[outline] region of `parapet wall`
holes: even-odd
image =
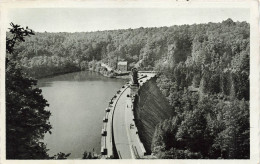
[[[115,108],[117,104],[117,102],[123,92],[129,87],[127,83],[126,85],[122,86],[117,92],[111,99],[108,106],[105,110],[105,115],[103,119],[103,124],[101,134],[101,155],[103,159],[110,158],[116,158],[117,156],[116,152],[114,151],[113,136],[113,116]]]

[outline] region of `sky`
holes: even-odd
[[[250,21],[250,10],[245,8],[173,8],[102,8],[60,8],[56,9],[50,8],[17,8],[8,10],[8,22],[12,22],[23,26],[27,26],[37,32],[84,32],[97,31],[134,28],[145,27],[157,27],[177,25],[187,24],[215,22],[221,22],[229,18],[233,19],[233,21]]]

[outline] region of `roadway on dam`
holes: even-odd
[[[127,125],[126,118],[127,120],[126,111],[126,105],[127,101],[126,101],[128,93],[129,95],[130,93],[130,88],[127,88],[122,94],[119,99],[115,108],[113,121],[114,139],[115,143],[119,158],[128,159],[134,158],[132,157],[131,146],[129,140],[129,133],[127,127],[128,129],[130,125]]]
[[[133,105],[131,97],[129,96],[131,91],[130,86],[125,86],[127,87],[120,96],[117,102],[114,110],[113,121],[113,131],[114,141],[117,152],[118,155],[120,159],[134,159],[143,158],[144,156],[145,150],[140,140],[137,127],[135,126],[133,109]],[[144,73],[142,74],[138,74],[140,87],[141,86],[146,82],[146,81],[155,76],[155,73]]]

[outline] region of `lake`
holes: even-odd
[[[44,140],[49,150],[48,153],[52,155],[62,152],[67,153],[71,153],[69,159],[77,159],[82,158],[84,151],[92,152],[93,150],[99,154],[100,152],[100,145],[102,124],[102,120],[105,114],[105,109],[108,105],[109,100],[113,97],[117,90],[121,88],[126,82],[126,80],[105,77],[95,72],[84,72],[79,72],[56,76],[42,79],[38,81],[38,86],[42,89],[44,98],[48,101],[49,105],[46,109],[51,111],[52,114],[50,118],[50,122],[53,128],[52,130],[52,134],[46,133]]]

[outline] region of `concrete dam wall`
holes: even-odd
[[[156,78],[152,78],[141,86],[138,92],[138,96],[135,101],[135,120],[137,128],[138,129],[141,142],[143,143],[147,153],[150,154],[151,152],[151,148],[152,140],[154,133],[156,125],[161,121],[170,117],[172,114],[171,106],[169,105],[168,101],[162,93],[156,84]]]

